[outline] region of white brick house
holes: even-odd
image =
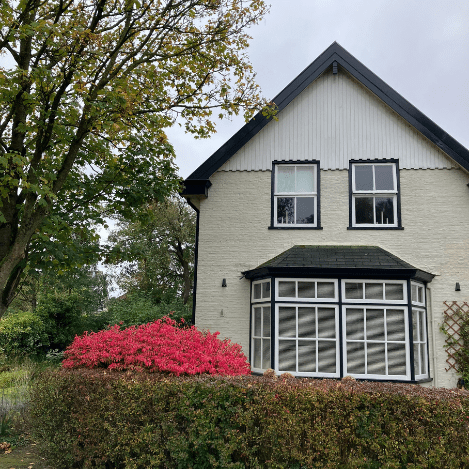
[[[198,226],[194,317],[197,327],[221,332],[221,336],[241,344],[255,373],[269,368],[299,376],[339,378],[348,375],[361,379],[405,381],[452,388],[457,383],[454,371],[447,372],[445,337],[440,331],[446,301],[469,302],[469,151],[442,130],[335,42],[273,100],[279,108],[278,121],[256,116],[186,179],[183,194],[197,213]]]

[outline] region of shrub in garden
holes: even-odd
[[[106,330],[75,337],[74,342],[65,350],[65,358],[62,364],[64,368],[90,368],[103,367],[116,370],[143,369],[153,372],[168,372],[178,375],[185,374],[190,375],[204,373],[226,375],[235,375],[250,374],[250,366],[239,345],[218,338],[219,333],[202,332],[195,327],[179,327],[174,319],[167,317],[148,324],[121,329],[119,325],[115,325]]]

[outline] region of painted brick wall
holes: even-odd
[[[413,265],[436,275],[429,287],[430,304],[428,322],[431,375],[434,379],[432,385],[452,387],[456,384],[455,374],[445,372],[446,353],[443,347],[444,337],[439,330],[443,313],[443,301],[469,301],[469,181],[469,177],[463,170],[453,169],[434,170],[400,170],[402,219],[403,230],[347,230],[349,219],[348,171],[321,171],[321,218],[323,230],[269,230],[271,203],[271,173],[259,171],[218,172],[213,175],[208,198],[200,202],[199,258],[196,321],[199,327],[220,332],[221,337],[227,337],[243,346],[245,353],[249,352],[250,281],[240,278],[242,271],[251,269],[297,244],[309,244],[378,245]],[[461,292],[455,292],[455,282],[461,283]],[[222,288],[222,278],[227,279],[227,288]]]

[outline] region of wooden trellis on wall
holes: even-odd
[[[459,311],[461,311],[466,314],[469,314],[469,304],[465,302],[459,304],[455,301],[451,302],[444,301],[444,305],[448,308],[444,312],[444,317],[443,326],[448,335],[445,341],[447,345],[446,349],[448,356],[446,360],[448,366],[445,371],[453,369],[458,372],[455,354],[463,344],[462,339],[459,333],[462,321]]]

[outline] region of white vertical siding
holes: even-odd
[[[271,122],[255,136],[227,162],[219,170],[224,171],[263,171],[271,169],[273,160],[321,160],[321,169],[332,170],[348,169],[349,159],[400,158],[400,168],[411,169],[443,169],[457,166],[443,152],[425,138],[378,98],[344,71],[340,71],[338,75],[334,75],[329,71],[320,77],[306,89],[279,114],[279,120]]]

